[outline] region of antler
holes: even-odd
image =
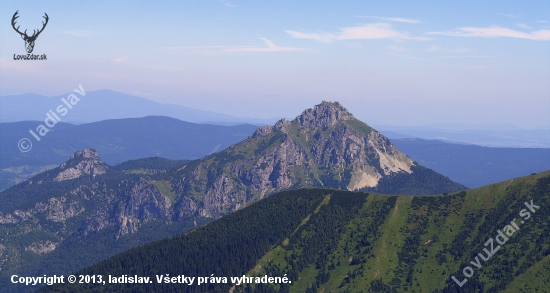
[[[16,11],[16,14],[15,12],[12,18],[12,25],[13,29],[21,35],[26,35],[26,31],[25,29],[25,33],[23,33],[18,30],[20,26],[16,27],[18,28],[15,27],[16,23],[16,19],[19,18],[18,13],[18,11]]]
[[[45,28],[48,22],[49,18],[47,14],[45,12],[45,16],[42,17],[45,18],[45,22],[43,22],[43,26],[42,29],[41,29],[37,32],[36,33],[34,29],[33,32],[32,38],[33,37],[37,37]]]

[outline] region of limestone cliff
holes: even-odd
[[[60,171],[57,176],[53,180],[56,182],[78,178],[82,176],[87,175],[93,177],[100,175],[105,173],[106,166],[99,158],[97,151],[92,149],[86,149],[76,152],[70,157],[68,161],[64,163],[59,167]]]

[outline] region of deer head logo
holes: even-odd
[[[45,22],[43,22],[43,27],[39,30],[33,30],[33,34],[30,36],[27,35],[27,31],[26,29],[23,33],[19,31],[19,25],[17,28],[15,27],[16,23],[16,19],[19,18],[18,13],[18,11],[15,12],[12,18],[12,26],[15,31],[20,34],[25,43],[25,46],[27,53],[32,53],[33,49],[34,49],[35,41],[39,34],[43,31],[47,24],[49,19],[48,15],[45,12],[45,16],[42,16],[45,18]]]

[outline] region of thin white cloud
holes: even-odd
[[[333,33],[322,32],[316,33],[306,33],[289,30],[285,31],[294,38],[304,39],[308,39],[323,42],[332,42],[338,40],[357,40],[380,39],[407,40],[418,40],[422,39],[425,40],[426,38],[411,37],[407,34],[393,30],[390,24],[386,23],[375,23],[371,24],[367,24],[351,27],[340,28],[338,33]]]
[[[275,48],[277,47],[272,41],[265,38],[259,38],[264,41],[269,48]]]
[[[515,25],[521,28],[526,29],[531,29],[531,27],[525,24],[521,23],[516,23]]]
[[[74,30],[70,31],[64,31],[60,33],[65,34],[80,37],[90,37],[94,35],[95,35],[95,33],[90,31],[84,30]]]
[[[438,51],[440,50],[440,46],[436,45],[433,45],[424,50],[424,52],[433,52]]]
[[[398,17],[387,17],[369,16],[362,16],[360,15],[356,17],[365,18],[372,18],[386,21],[390,21],[397,22],[414,24],[421,23],[421,21],[419,20],[406,18]]]
[[[503,16],[511,18],[521,18],[523,17],[512,14],[501,13],[497,13],[496,15]]]
[[[230,1],[226,0],[219,0],[219,2],[221,2],[224,6],[229,7],[234,7],[234,6]]]
[[[263,38],[259,39],[263,40],[267,47],[252,47],[254,46],[246,47],[228,47],[222,50],[222,51],[231,52],[275,52],[296,51],[300,51],[307,50],[302,48],[286,47],[281,47],[277,46],[270,40]]]
[[[459,28],[454,31],[446,32],[429,32],[426,34],[437,35],[442,35],[464,37],[480,37],[489,38],[504,37],[525,39],[532,40],[546,41],[550,40],[550,30],[546,29],[539,30],[528,32],[523,32],[507,28],[500,27],[496,26],[481,28],[483,27],[465,27]]]
[[[123,56],[125,57],[121,57],[112,59],[113,62],[118,63],[128,63],[129,57],[127,56]]]
[[[409,23],[414,24],[421,23],[421,21],[420,20],[410,19],[404,18],[395,17],[391,18],[383,18],[383,20],[392,21],[396,22]]]
[[[488,55],[448,55],[446,56],[440,56],[435,58],[439,58],[444,59],[461,58],[465,59],[468,58],[493,58],[496,56]]]
[[[324,33],[305,33],[289,30],[285,30],[285,32],[286,32],[292,36],[292,37],[302,39],[309,39],[324,42],[330,42],[337,38],[334,34]]]

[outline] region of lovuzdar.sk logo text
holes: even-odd
[[[42,22],[43,25],[41,29],[34,29],[32,35],[29,36],[27,33],[27,29],[23,32],[20,31],[20,26],[16,26],[16,19],[19,18],[18,11],[16,11],[13,16],[11,22],[13,28],[16,32],[20,34],[21,38],[25,41],[25,48],[28,54],[26,55],[14,55],[14,60],[46,60],[46,54],[38,55],[30,54],[33,52],[36,40],[45,28],[49,20],[49,16],[45,13],[44,19],[46,20]]]

